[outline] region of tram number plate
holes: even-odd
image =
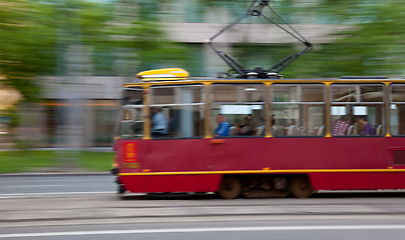
[[[137,147],[136,143],[126,143],[124,146],[124,158],[125,162],[136,162],[137,160],[137,152],[136,154]]]
[[[135,143],[131,143],[131,142],[129,143],[125,143],[124,148],[124,162],[122,163],[122,167],[125,168],[140,168],[140,164],[137,157],[137,144]]]
[[[139,162],[136,162],[132,163],[123,163],[122,166],[124,168],[138,168],[140,167],[140,163]]]

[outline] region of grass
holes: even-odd
[[[83,151],[79,152],[75,151],[39,150],[40,151],[10,151],[0,152],[0,173],[15,173],[32,172],[55,171],[71,171],[72,169],[76,171],[108,171],[111,169],[113,161],[114,153],[110,152],[97,152]]]

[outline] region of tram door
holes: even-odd
[[[265,85],[261,83],[241,84],[232,83],[226,84],[213,84],[210,89],[211,105],[211,119],[212,133],[214,137],[211,141],[212,159],[209,167],[230,170],[243,168],[245,163],[249,163],[249,151],[254,151],[251,146],[254,146],[253,142],[256,142],[255,137],[260,138],[264,136],[265,130],[265,103],[267,98]]]
[[[262,146],[265,132],[264,105],[245,105],[241,104],[237,105],[228,104],[226,105],[222,105],[219,110],[213,111],[213,118],[212,125],[216,127],[213,130],[214,138],[210,139],[209,138],[211,159],[209,165],[211,169],[219,169],[234,170],[243,168],[249,168],[249,166],[254,165],[253,161],[258,161],[257,154],[264,147]]]
[[[392,146],[388,149],[390,168],[395,169],[405,169],[405,140],[401,137],[395,137],[398,136],[405,136],[405,124],[403,124],[405,119],[405,104],[404,104],[398,102],[390,105],[390,130],[391,134],[395,138],[389,138],[390,143],[389,146]],[[389,178],[390,184],[390,188],[395,189],[405,189],[405,172],[394,172],[396,173],[391,173]],[[397,90],[398,86],[394,86],[393,89]]]

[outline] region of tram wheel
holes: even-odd
[[[297,198],[306,198],[310,197],[313,193],[313,190],[310,182],[308,177],[305,175],[297,175],[295,176],[294,176],[290,179],[289,190],[292,195]]]
[[[234,176],[224,176],[219,189],[217,193],[218,196],[224,199],[234,199],[238,197],[241,194],[242,190],[242,183],[240,179]]]

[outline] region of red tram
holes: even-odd
[[[308,197],[317,190],[403,189],[405,188],[405,80],[380,78],[354,79],[297,80],[281,79],[188,79],[185,71],[178,69],[148,71],[138,75],[145,80],[157,80],[124,84],[119,124],[115,141],[117,181],[121,192],[145,193],[160,192],[216,192],[222,198],[231,199],[240,196],[283,196]],[[154,109],[158,109],[160,115],[164,117],[167,130],[165,134],[155,135]],[[225,134],[218,134],[218,115],[225,119],[227,125]],[[345,121],[340,132],[336,130],[338,121]],[[244,129],[249,127],[249,135]]]
[[[312,45],[277,13],[268,0],[253,0],[245,14],[206,41],[209,45],[230,67],[231,71],[224,74],[228,79],[188,79],[188,73],[181,69],[165,69],[142,72],[137,75],[144,82],[124,84],[119,124],[115,141],[117,182],[121,193],[127,191],[137,193],[168,192],[217,192],[220,197],[230,199],[240,196],[281,196],[309,197],[316,190],[371,189],[405,189],[405,80],[380,77],[347,77],[343,79],[282,79],[279,73],[300,56],[312,49]],[[286,57],[268,69],[259,68],[247,69],[233,57],[217,49],[212,43],[216,38],[248,17],[260,17],[274,24],[300,42],[305,48],[301,51]],[[263,14],[265,10],[270,12],[278,21]]]

